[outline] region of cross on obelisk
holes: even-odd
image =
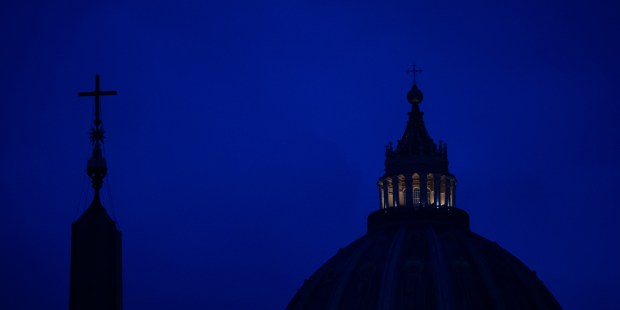
[[[95,91],[87,92],[80,92],[79,91],[78,96],[94,96],[95,98],[95,118],[94,123],[98,128],[101,123],[100,110],[100,97],[103,96],[113,95],[117,95],[117,91],[102,91],[100,88],[100,78],[98,74],[96,76],[96,84]]]
[[[416,73],[422,72],[423,70],[418,68],[414,62],[411,69],[407,69],[406,72],[408,73],[412,73],[413,77],[413,83],[416,84]]]

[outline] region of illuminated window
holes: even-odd
[[[399,206],[403,206],[406,204],[405,201],[405,191],[406,187],[405,182],[405,178],[403,175],[399,175],[398,178],[398,204]]]
[[[412,184],[413,188],[413,203],[415,206],[419,206],[420,204],[420,178],[418,174],[414,172],[413,176],[413,180]]]
[[[434,178],[433,174],[429,173],[427,176],[427,202],[430,206],[435,204],[435,189]]]
[[[445,206],[446,200],[445,201],[446,195],[446,176],[441,176],[440,191],[440,204],[441,206]]]

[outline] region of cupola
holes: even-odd
[[[380,209],[407,207],[412,208],[453,208],[457,205],[455,201],[456,179],[448,170],[448,158],[447,145],[441,142],[437,143],[431,138],[426,128],[420,107],[423,95],[414,78],[414,82],[406,97],[411,105],[411,110],[408,114],[409,119],[402,138],[398,141],[395,150],[391,143],[386,147],[385,156],[385,174],[379,178],[378,184],[380,193]]]

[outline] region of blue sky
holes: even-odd
[[[366,216],[379,207],[376,182],[383,172],[384,145],[401,137],[409,107],[405,97],[412,80],[404,71],[415,61],[424,71],[417,80],[426,97],[421,106],[430,135],[449,144],[450,169],[458,178],[457,206],[469,212],[473,230],[509,250],[534,270],[566,309],[614,309],[620,302],[616,289],[620,284],[617,185],[620,150],[617,91],[620,80],[620,7],[615,1],[227,1],[55,1],[4,1],[0,6],[0,94],[0,206],[4,219],[0,236],[0,309],[66,309],[68,305],[70,226],[92,197],[84,168],[90,151],[88,131],[93,115],[93,102],[76,94],[93,89],[95,72],[101,75],[103,89],[117,89],[119,96],[102,99],[103,122],[107,135],[105,150],[109,168],[102,202],[117,219],[123,235],[125,309],[282,309],[307,277],[339,249],[365,233]]]

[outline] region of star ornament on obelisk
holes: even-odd
[[[117,91],[102,91],[100,85],[100,77],[96,75],[95,91],[79,92],[78,96],[89,96],[95,98],[95,118],[90,133],[90,138],[93,145],[92,153],[87,165],[87,174],[91,178],[94,194],[92,203],[72,225],[69,310],[122,310],[122,243],[121,234],[114,220],[110,217],[100,201],[100,190],[107,171],[107,166],[102,150],[102,146],[104,138],[101,116],[101,107],[100,100],[101,96],[117,95]]]

